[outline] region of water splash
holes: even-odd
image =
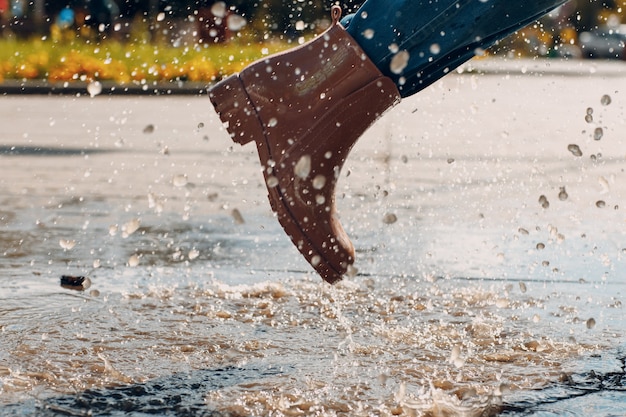
[[[390,69],[392,73],[397,74],[401,74],[407,66],[410,58],[409,51],[403,50],[395,54],[390,63]]]
[[[102,93],[102,84],[98,81],[93,81],[95,82],[90,82],[87,87],[87,90],[89,94],[92,98]]]
[[[569,146],[568,144],[568,149],[572,154],[573,155],[577,157],[581,157],[583,154],[579,146],[575,144],[570,144]]]

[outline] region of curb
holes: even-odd
[[[204,83],[171,81],[173,82],[167,82],[138,84],[121,84],[107,81],[99,82],[99,86],[93,92],[93,87],[90,88],[90,83],[81,81],[58,83],[50,83],[44,80],[6,80],[0,83],[0,95],[57,95],[94,96],[101,95],[105,96],[120,95],[144,95],[151,96],[184,95],[205,95],[210,84]],[[92,89],[91,93],[88,89]]]

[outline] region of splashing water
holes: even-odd
[[[575,144],[570,144],[569,146],[568,144],[568,149],[572,154],[573,155],[577,157],[581,157],[583,154],[579,146]]]
[[[235,14],[232,14],[227,17],[227,27],[231,30],[235,32],[242,30],[247,24],[247,20],[243,17],[239,15]]]
[[[93,81],[95,82],[90,82],[87,87],[87,90],[89,94],[92,98],[102,93],[102,84],[98,81]]]
[[[390,63],[390,69],[392,73],[397,74],[401,74],[407,66],[409,61],[410,55],[408,51],[402,50],[395,54]]]
[[[298,178],[306,179],[310,175],[311,169],[311,159],[310,155],[302,155],[294,167],[294,173]]]
[[[595,129],[593,135],[594,140],[598,141],[601,140],[604,134],[603,128],[602,127],[598,127],[596,128]]]

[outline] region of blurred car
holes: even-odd
[[[626,25],[621,25],[617,28],[610,29],[604,28],[597,31],[582,32],[579,36],[579,43],[583,57],[599,59],[617,59],[626,60]]]

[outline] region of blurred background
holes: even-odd
[[[304,41],[328,27],[331,0],[261,0],[257,1],[229,0],[225,1],[197,0],[0,0],[0,82],[7,79],[45,79],[50,81],[95,80],[112,80],[117,82],[182,81],[210,82],[236,71],[249,62],[262,56]],[[499,43],[489,54],[505,54],[509,56],[588,58],[626,60],[626,0],[572,0],[534,24]],[[347,13],[356,10],[363,1],[344,1],[339,3]]]

